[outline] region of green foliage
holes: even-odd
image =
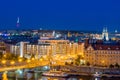
[[[31,58],[34,58],[36,56],[32,55],[31,54]]]
[[[0,53],[0,59],[2,59],[3,55],[4,54]]]
[[[73,65],[73,62],[69,63],[72,65]]]
[[[65,65],[68,65],[67,61],[66,63],[65,61]]]
[[[90,66],[90,63],[88,62],[85,64],[88,66]]]
[[[24,57],[24,56],[22,57],[23,61],[26,61],[28,59]]]
[[[111,64],[110,63],[109,68],[114,68],[114,66],[115,65]]]
[[[4,54],[0,54],[0,59],[3,60],[1,59],[10,60],[16,60],[14,61],[18,60],[19,56],[11,53],[6,53]]]
[[[117,62],[114,66],[117,68],[119,68],[120,66]]]
[[[8,53],[7,52],[5,59],[8,60],[16,60],[14,61],[18,60],[18,58],[19,56],[14,54]]]
[[[75,65],[80,65],[80,60],[84,58],[80,55],[79,54],[75,60]]]

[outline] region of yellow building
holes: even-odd
[[[111,64],[116,64],[116,63],[120,64],[119,58],[120,60],[120,46],[118,45],[113,45],[99,44],[90,44],[85,48],[84,53],[84,57],[85,55],[84,60],[85,58],[86,62],[88,62],[92,65],[105,66],[109,66]]]
[[[74,55],[83,54],[83,53],[84,44],[82,43],[77,43],[71,42],[68,40],[40,40],[39,39],[38,44],[49,44],[51,47],[51,52],[49,52],[53,55],[59,54],[62,55]]]

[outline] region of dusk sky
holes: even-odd
[[[111,31],[118,29],[119,32],[120,30],[120,0],[0,0],[0,29],[17,29],[16,26],[17,17],[19,16],[20,18],[20,29],[37,29],[41,28],[46,29],[52,29],[69,30],[82,30],[102,31],[103,27],[108,27],[108,30]]]

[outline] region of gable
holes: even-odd
[[[87,49],[88,50],[94,50],[94,49],[90,44]]]

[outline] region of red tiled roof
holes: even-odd
[[[91,46],[96,50],[120,50],[120,45],[103,45],[95,44]]]

